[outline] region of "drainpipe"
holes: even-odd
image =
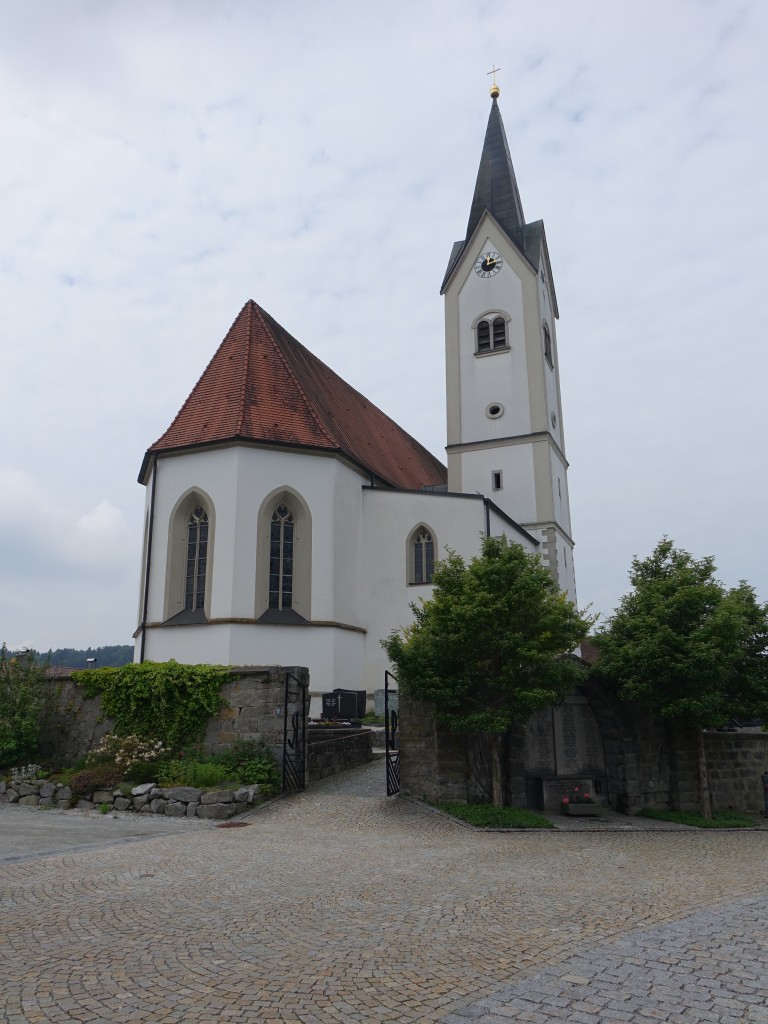
[[[140,664],[145,661],[146,630],[151,561],[156,487],[157,463],[157,454],[155,453],[153,457],[152,487],[149,522],[147,540],[147,549],[141,626]]]

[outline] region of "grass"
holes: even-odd
[[[639,816],[701,828],[753,828],[757,826],[758,822],[755,816],[741,812],[732,811],[720,812],[714,814],[712,819],[706,819],[701,814],[694,812],[684,812],[644,808],[639,811]]]
[[[487,804],[466,804],[449,802],[432,805],[438,809],[450,815],[477,827],[494,828],[531,828],[535,829],[554,828],[553,824],[545,817],[535,812],[509,807],[497,807]]]

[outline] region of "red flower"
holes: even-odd
[[[566,796],[564,796],[561,801],[562,804],[569,804],[569,798]]]

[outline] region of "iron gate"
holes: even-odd
[[[389,707],[389,699],[390,693],[389,682],[390,678],[397,683],[397,679],[388,669],[385,673],[384,703],[385,713],[386,781],[388,796],[398,794],[400,790],[400,761],[398,715],[398,711]]]
[[[293,675],[287,671],[285,681],[285,692],[283,714],[284,727],[283,734],[283,758],[282,793],[290,793],[304,791],[306,784],[306,739],[307,693],[306,687]]]

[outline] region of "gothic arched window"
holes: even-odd
[[[490,314],[479,320],[476,325],[476,353],[481,354],[508,348],[507,327],[507,321],[503,316]]]
[[[269,567],[269,608],[281,610],[292,608],[293,586],[294,517],[290,508],[282,502],[275,508],[271,518],[270,532]]]
[[[208,514],[202,505],[196,505],[187,520],[186,545],[185,599],[184,610],[204,609],[208,548],[208,531],[209,525]]]
[[[432,582],[434,569],[434,543],[432,535],[425,527],[421,527],[415,533],[412,540],[412,560],[413,570],[411,582],[415,584],[427,584]]]

